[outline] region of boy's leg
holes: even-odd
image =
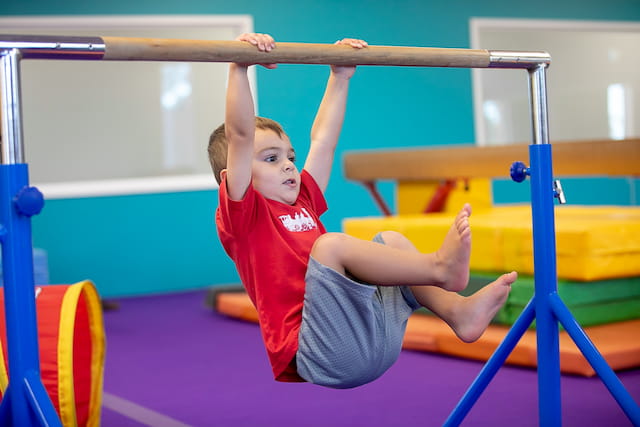
[[[471,212],[470,205],[465,205],[457,215],[440,248],[434,253],[424,254],[417,251],[408,251],[359,239],[340,233],[328,233],[323,235],[316,241],[311,254],[317,261],[345,275],[351,275],[362,281],[377,285],[389,285],[436,286],[451,291],[461,291],[467,286],[469,275],[469,260],[471,244],[471,234],[468,218]]]
[[[450,292],[434,286],[410,286],[412,292],[419,303],[433,312],[446,322],[463,342],[472,342],[478,339],[506,300],[510,290],[510,286],[518,276],[513,272],[501,276],[495,281],[487,285],[469,297],[465,297],[455,292]],[[402,234],[395,232],[383,232],[382,237],[386,245],[407,251],[418,252],[417,248]]]
[[[435,286],[409,286],[412,292],[419,303],[433,312],[447,323],[461,340],[467,342],[473,342],[479,338],[502,305],[506,301],[511,285],[517,277],[517,273],[513,272],[501,276],[495,281],[487,285],[469,297],[465,297],[455,292],[451,292]],[[420,253],[413,243],[400,233],[387,231],[382,233],[382,238],[386,246],[403,252],[405,256],[412,253]]]

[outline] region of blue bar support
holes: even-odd
[[[40,212],[43,204],[42,194],[36,189],[28,186],[28,167],[24,160],[24,151],[22,141],[22,130],[20,92],[20,52],[15,49],[0,50],[0,91],[2,111],[0,122],[3,140],[0,147],[0,241],[2,245],[6,330],[7,336],[9,384],[0,403],[0,426],[62,426],[54,406],[45,389],[40,376],[40,368],[33,268],[33,256],[31,226],[31,216]]]
[[[559,294],[555,294],[549,297],[552,310],[556,317],[565,329],[597,374],[627,416],[635,426],[640,426],[640,408],[635,402],[613,370],[606,362],[604,358],[572,315],[567,307],[558,295]]]
[[[502,364],[521,336],[528,325],[536,318],[538,378],[539,424],[545,427],[561,426],[560,366],[559,355],[559,333],[558,322],[561,323],[633,424],[640,427],[640,408],[578,324],[558,295],[554,214],[554,203],[556,195],[553,178],[551,146],[548,141],[548,129],[545,74],[547,64],[528,69],[529,74],[533,145],[529,146],[530,167],[519,174],[522,179],[528,174],[531,179],[531,198],[533,237],[535,294],[510,331],[446,421],[445,426],[459,426],[497,371],[496,364]]]
[[[553,180],[551,161],[551,144],[529,145],[532,203],[532,227],[534,238],[533,244],[536,312],[539,415],[540,425],[551,427],[560,426],[561,417],[559,342],[559,332],[557,323],[550,307],[549,296],[557,293],[556,251],[555,240]]]
[[[0,221],[4,232],[1,238],[4,284],[5,312],[8,349],[9,385],[0,404],[0,421],[2,425],[25,426],[62,426],[57,413],[40,379],[40,370],[36,313],[31,226],[30,216],[21,213],[17,207],[17,195],[28,184],[28,169],[26,164],[0,165]]]

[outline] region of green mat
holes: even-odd
[[[558,279],[558,294],[581,326],[591,326],[633,319],[640,318],[640,276],[625,278],[586,282],[578,282]],[[533,295],[535,286],[533,277],[521,275],[513,286],[506,303],[497,314],[493,322],[497,324],[512,325],[516,320]],[[500,275],[473,272],[468,286],[461,294],[470,295]],[[426,309],[419,310],[428,313]]]

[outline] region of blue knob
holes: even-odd
[[[19,214],[29,217],[40,213],[44,205],[44,198],[42,193],[35,187],[28,187],[24,186],[15,196],[13,201]]]
[[[530,174],[530,170],[523,162],[517,161],[511,165],[510,171],[510,175],[513,181],[518,182],[523,182]]]

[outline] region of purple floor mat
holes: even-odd
[[[150,425],[157,427],[313,426],[332,427],[437,426],[441,426],[482,367],[483,363],[434,354],[403,351],[398,362],[381,379],[360,388],[349,390],[332,390],[308,384],[284,384],[273,381],[257,325],[221,316],[204,307],[205,290],[172,295],[123,299],[118,310],[104,313],[107,344],[104,389],[106,398],[101,417],[103,427],[136,427]],[[462,426],[538,426],[537,373],[532,369],[503,366],[463,422]],[[561,388],[563,426],[602,427],[631,426],[630,422],[599,379],[563,375]],[[640,369],[617,373],[636,402],[640,401]]]

